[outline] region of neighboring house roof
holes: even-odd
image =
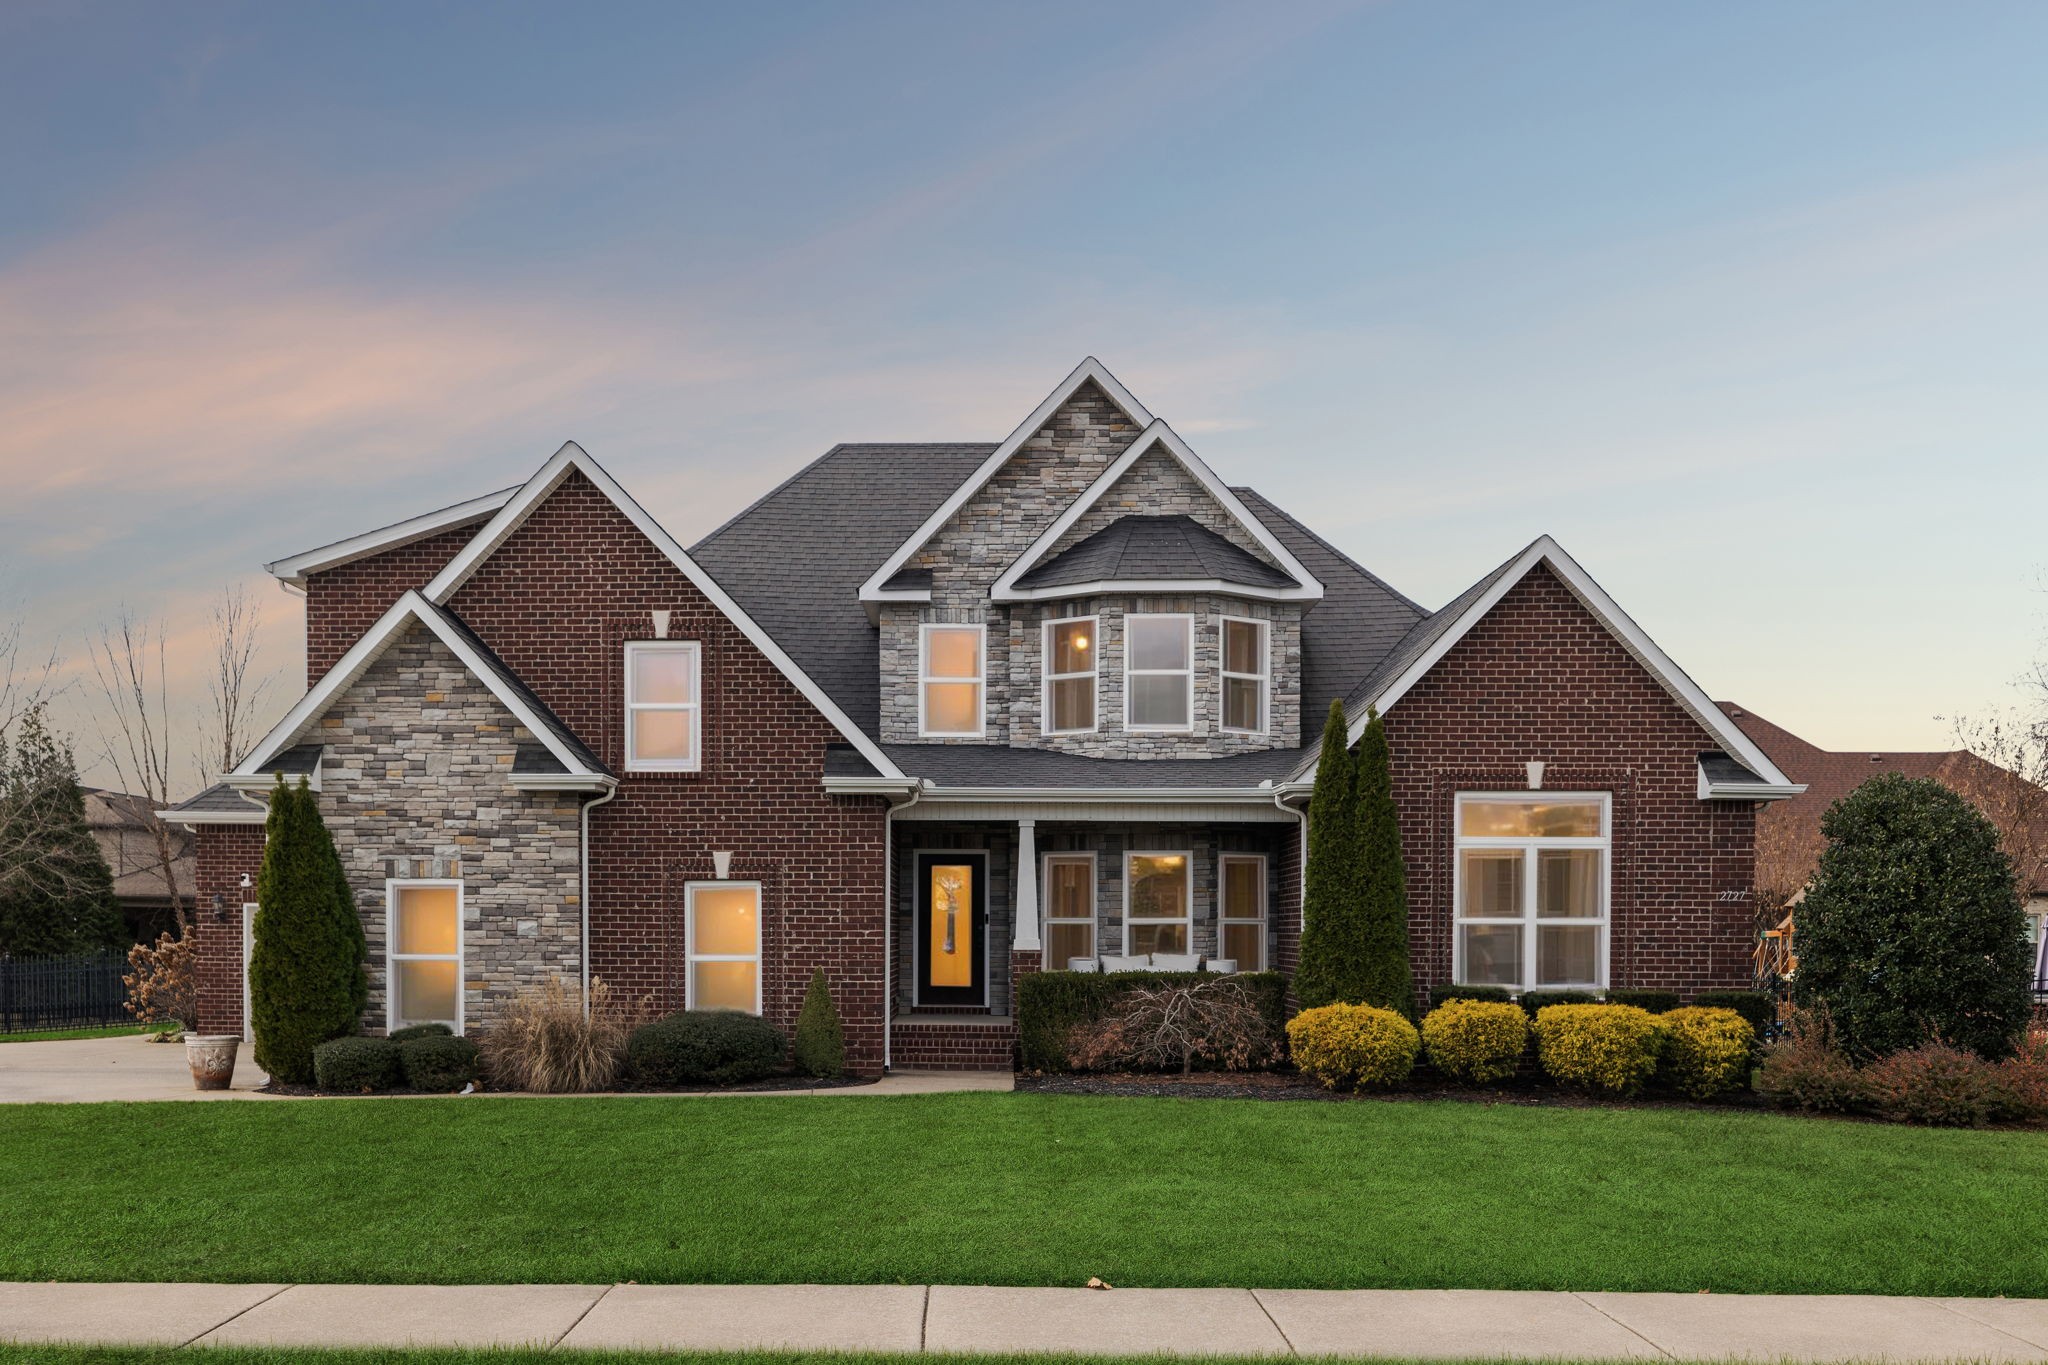
[[[1268,588],[1299,587],[1298,580],[1263,561],[1185,514],[1124,516],[1016,579],[1017,588],[1032,589],[1097,584],[1108,586],[1132,582],[1212,580],[1229,585]]]
[[[168,900],[156,835],[156,821],[152,802],[132,794],[88,787],[81,788],[88,827],[107,862],[113,877],[112,888],[116,898],[133,901]],[[189,896],[193,891],[196,859],[192,834],[186,829],[173,830],[172,878],[180,896]]]

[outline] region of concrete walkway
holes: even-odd
[[[201,1092],[193,1087],[182,1044],[151,1043],[145,1035],[0,1044],[0,1103],[16,1103],[238,1099],[280,1100],[256,1093],[268,1078],[254,1066],[247,1043],[242,1047],[230,1091]],[[872,1085],[805,1090],[753,1092],[737,1091],[674,1098],[721,1098],[731,1094],[810,1096],[868,1096],[1013,1089],[1014,1079],[1009,1073],[898,1071]]]
[[[1583,1360],[2048,1361],[2048,1300],[1462,1291],[1362,1291],[1010,1288],[959,1286],[406,1286],[0,1283],[0,1341],[387,1348],[415,1346],[701,1351],[764,1350],[1226,1354]]]

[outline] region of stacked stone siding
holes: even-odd
[[[1127,515],[1186,515],[1269,565],[1278,566],[1273,556],[1168,452],[1155,443],[1134,461],[1107,491],[1060,536],[1044,557],[1048,560]]]

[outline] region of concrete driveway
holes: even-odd
[[[194,1089],[182,1044],[151,1043],[144,1034],[119,1037],[36,1042],[0,1043],[0,1103],[184,1100],[248,1098],[268,1080],[254,1065],[247,1042],[241,1048],[231,1090],[204,1092]]]

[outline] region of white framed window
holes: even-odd
[[[1065,969],[1072,958],[1096,958],[1096,858],[1093,852],[1046,854],[1043,859],[1044,915],[1044,965],[1051,970]]]
[[[1129,614],[1124,618],[1125,722],[1126,730],[1165,732],[1192,730],[1192,654],[1193,616],[1182,614]]]
[[[686,882],[685,973],[685,1007],[692,1010],[723,1009],[760,1015],[762,1008],[761,957],[762,931],[762,888],[759,882],[735,881]]]
[[[1075,734],[1091,732],[1097,728],[1099,633],[1096,616],[1053,619],[1045,622],[1043,648],[1045,685],[1043,702],[1047,734]]]
[[[460,1034],[463,1030],[462,934],[463,884],[460,880],[393,880],[387,881],[387,1029],[392,1030],[425,1023],[444,1023]]]
[[[1192,908],[1192,856],[1186,851],[1127,852],[1124,884],[1125,955],[1142,955],[1156,952],[1182,954],[1190,951]]]
[[[1224,617],[1220,623],[1220,727],[1224,733],[1264,734],[1268,726],[1270,663],[1268,623],[1258,619]]]
[[[627,771],[698,771],[701,764],[701,649],[696,641],[631,641],[625,645]]]
[[[919,734],[925,737],[982,737],[984,730],[985,625],[924,624],[920,627],[919,701]]]
[[[1267,930],[1267,858],[1260,854],[1222,854],[1219,859],[1219,957],[1233,960],[1240,971],[1264,971]]]
[[[1461,793],[1456,797],[1454,865],[1454,978],[1459,984],[1494,985],[1520,990],[1569,987],[1602,988],[1607,982],[1611,847],[1611,801],[1606,793],[1520,793]]]

